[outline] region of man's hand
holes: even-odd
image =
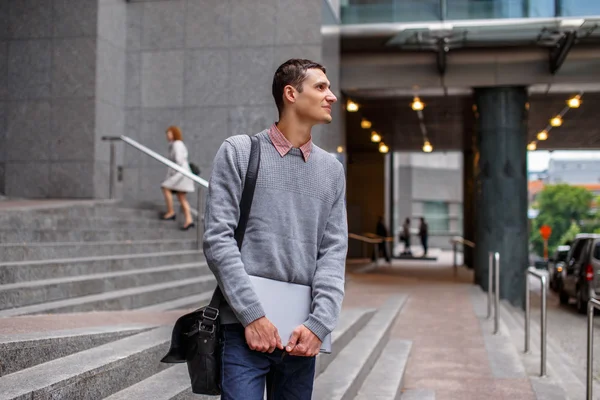
[[[289,340],[286,350],[290,355],[297,356],[313,357],[319,354],[322,342],[315,334],[303,325],[299,325],[293,332]]]
[[[245,335],[246,341],[250,349],[255,351],[272,353],[276,347],[283,350],[283,345],[276,327],[265,317],[261,317],[245,327]]]

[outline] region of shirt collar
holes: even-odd
[[[275,122],[271,127],[268,132],[270,138],[272,142],[279,154],[283,157],[294,147],[289,141],[277,127]],[[307,142],[300,147],[300,150],[303,156],[304,161],[307,162],[311,153],[312,147],[312,135],[308,142]]]

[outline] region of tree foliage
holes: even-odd
[[[588,218],[591,204],[594,197],[592,193],[584,188],[571,186],[566,184],[547,185],[539,194],[536,200],[538,205],[539,214],[533,222],[531,235],[530,239],[536,252],[541,255],[543,252],[543,240],[539,232],[539,228],[543,225],[549,225],[552,229],[552,233],[549,239],[549,250],[551,254],[559,244],[563,244],[561,240],[574,223],[579,230],[582,220]],[[575,232],[574,227],[571,232]]]

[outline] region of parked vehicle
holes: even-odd
[[[600,299],[600,234],[578,234],[572,244],[565,263],[562,279],[562,285],[559,292],[561,304],[568,304],[570,298],[575,298],[577,303],[577,308],[580,313],[586,313],[587,309],[587,302],[592,298]]]
[[[558,246],[558,247],[548,262],[549,281],[549,285],[551,289],[555,291],[560,292],[562,285],[562,277],[565,267],[569,251],[571,247],[566,245]]]

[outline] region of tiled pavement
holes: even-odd
[[[472,284],[472,272],[461,267],[455,277],[452,266],[442,255],[437,263],[424,261],[406,262],[395,261],[392,266],[383,265],[375,270],[361,274],[349,274],[344,307],[369,306],[378,306],[391,294],[408,293],[410,297],[400,314],[392,331],[392,337],[412,341],[413,345],[404,380],[404,389],[428,389],[434,391],[436,400],[523,399],[536,399],[531,383],[521,368],[514,368],[514,373],[500,373],[494,362],[494,355],[486,345],[481,323],[474,310],[471,298]]]

